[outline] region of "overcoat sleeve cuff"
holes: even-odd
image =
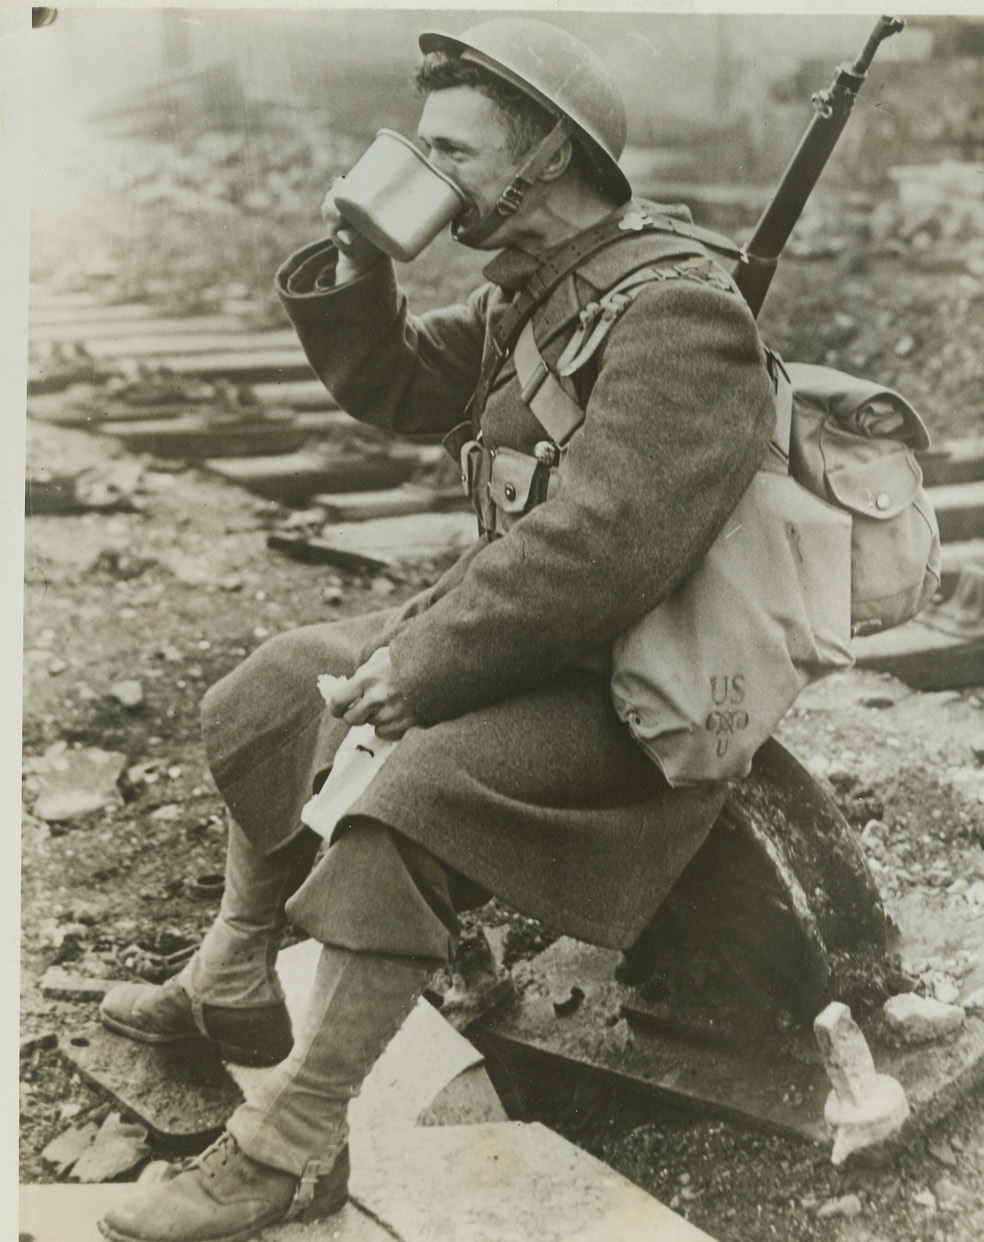
[[[334,242],[322,240],[307,245],[290,256],[277,271],[275,281],[277,292],[285,304],[295,303],[330,297],[342,291],[348,291],[368,282],[378,286],[381,282],[387,286],[396,284],[391,262],[384,258],[360,276],[342,285],[336,285],[336,270],[339,254]]]

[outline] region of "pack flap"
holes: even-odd
[[[862,442],[835,424],[827,423],[821,434],[821,445],[826,466],[825,477],[832,499],[855,515],[877,520],[888,520],[894,518],[911,504],[922,485],[922,472],[911,452],[901,445],[893,451],[886,451],[884,443],[872,443],[864,454]]]
[[[913,406],[898,393],[872,381],[855,377],[830,367],[801,363],[784,363],[797,399],[803,400],[828,413],[853,434],[866,438],[890,438],[900,440],[914,450],[923,450],[930,446],[930,438],[927,428]]]

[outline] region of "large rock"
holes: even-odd
[[[890,998],[882,1008],[887,1030],[903,1043],[910,1044],[926,1043],[945,1038],[955,1033],[962,1027],[965,1020],[965,1011],[961,1006],[948,1004],[912,993],[904,993]]]

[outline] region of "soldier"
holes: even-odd
[[[617,88],[590,49],[551,23],[512,18],[481,23],[458,37],[432,32],[422,35],[420,138],[433,165],[459,187],[467,205],[453,226],[461,243],[497,253],[485,269],[486,283],[460,305],[418,317],[409,313],[389,259],[350,231],[329,198],[324,208],[330,235],[289,258],[277,275],[279,293],[316,373],[354,417],[399,432],[447,432],[466,419],[454,438],[480,516],[481,538],[436,584],[401,608],[293,631],[270,640],[205,696],[203,712],[206,755],[231,815],[225,894],[219,917],[184,974],[161,987],[121,984],[103,1002],[103,1021],[130,1038],[159,1043],[210,1038],[228,1060],[276,1066],[267,1085],[234,1112],[222,1137],[187,1169],[108,1214],[100,1228],[116,1242],[241,1242],[275,1220],[329,1215],[346,1201],[346,1105],[436,969],[453,957],[460,911],[495,895],[560,932],[615,949],[631,946],[706,835],[724,799],[720,787],[671,790],[619,722],[609,698],[611,640],[658,603],[696,566],[759,467],[774,426],[773,393],[752,315],[681,216],[654,225],[654,207],[636,202],[617,163],[625,140],[625,111]],[[313,867],[317,839],[298,818],[350,726],[368,722],[398,745],[339,826],[331,845]],[[626,275],[646,266],[655,273],[572,381],[555,375],[558,359],[585,312]],[[307,1016],[295,1042],[273,965],[286,907],[289,918],[323,945]],[[510,333],[524,313],[572,424],[550,435],[531,406],[533,385],[518,378]],[[315,682],[325,672],[345,677],[326,711]]]

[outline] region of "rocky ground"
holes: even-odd
[[[196,892],[198,878],[222,869],[223,827],[220,802],[205,769],[196,711],[202,691],[270,635],[299,624],[355,613],[398,601],[413,588],[390,578],[359,579],[282,559],[264,546],[274,507],[195,469],[170,472],[124,457],[109,440],[33,424],[31,457],[54,471],[70,466],[139,470],[137,512],[29,519],[26,551],[23,938],[23,1029],[26,1036],[68,1031],[90,1019],[93,1004],[43,997],[39,982],[51,966],[96,979],[154,975],[160,957],[194,943],[214,914],[214,901]],[[668,1113],[644,1119],[594,1114],[573,1136],[717,1238],[734,1242],[774,1238],[976,1240],[984,1230],[984,1110],[974,1098],[884,1168],[833,1170],[828,1152],[796,1140],[763,1137],[736,1125]],[[783,737],[831,786],[863,841],[890,909],[921,903],[927,918],[957,916],[980,924],[984,906],[984,690],[923,695],[882,677],[852,671],[807,692],[783,727]],[[104,1103],[48,1049],[33,1049],[22,1062],[22,1178],[51,1181],[55,1172],[39,1155],[49,1141]],[[45,822],[34,813],[58,758],[95,749],[116,755],[122,781],[104,807]],[[907,964],[929,994],[952,995],[984,962],[973,949],[930,961],[914,945]],[[504,926],[510,961],[528,956],[546,943],[546,932],[495,905],[481,914],[487,926]]]

